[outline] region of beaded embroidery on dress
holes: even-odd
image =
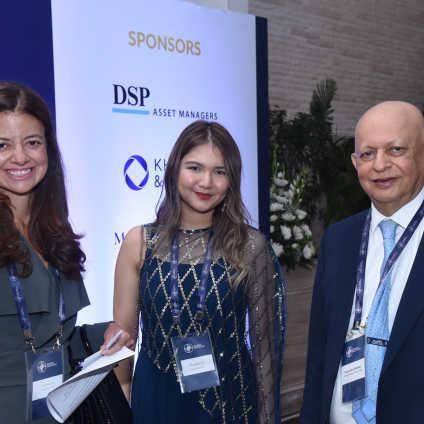
[[[245,261],[250,265],[250,275],[235,288],[230,281],[230,266],[218,251],[214,252],[207,286],[203,329],[209,328],[221,385],[217,387],[183,394],[175,392],[175,396],[193,396],[215,423],[280,423],[280,384],[283,361],[286,314],[285,288],[281,268],[267,238],[258,230],[251,228],[244,254]],[[170,338],[179,333],[173,325],[170,290],[170,246],[151,255],[159,236],[152,226],[146,226],[146,260],[141,271],[140,286],[140,313],[141,353],[147,355],[153,365],[177,381],[178,379]],[[180,230],[178,236],[178,264],[181,322],[181,334],[200,330],[195,318],[197,301],[197,295],[210,229],[192,231]]]

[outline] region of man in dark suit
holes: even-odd
[[[357,170],[360,183],[372,202],[371,209],[329,227],[322,236],[312,302],[306,377],[303,403],[300,416],[300,424],[324,423],[339,424],[372,423],[383,424],[424,423],[424,243],[422,237],[424,230],[424,188],[424,120],[420,111],[412,105],[402,102],[384,102],[370,109],[359,121],[356,130],[356,145],[352,160]],[[343,368],[342,359],[348,361],[354,349],[347,349],[346,340],[357,342],[363,334],[365,361],[358,360],[359,377],[345,377],[355,367]],[[351,397],[346,389],[353,380],[359,385],[363,381],[367,392],[358,399]]]

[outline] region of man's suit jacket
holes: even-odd
[[[318,423],[328,424],[334,386],[340,363],[355,293],[358,258],[362,231],[368,211],[364,211],[328,228],[322,237],[319,254],[312,301],[309,335],[307,365],[303,404],[300,416],[300,424]],[[409,424],[424,423],[424,243],[422,239],[397,311],[381,372],[377,395],[377,424]]]

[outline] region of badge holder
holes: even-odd
[[[184,338],[177,336],[171,337],[171,341],[177,368],[181,391],[183,393],[219,386],[220,382],[215,359],[212,349],[212,345],[209,330],[208,328],[203,335],[194,332],[190,333]]]
[[[47,416],[51,415],[47,407],[46,398],[50,392],[63,383],[64,367],[64,361],[63,348],[54,346],[54,348],[39,348],[35,354],[31,351],[25,351],[27,374],[27,402],[26,421],[32,421]]]
[[[53,268],[58,277],[60,291],[58,316],[60,324],[60,328],[56,335],[56,342],[52,348],[39,348],[37,353],[35,346],[35,339],[32,334],[31,328],[31,324],[21,282],[15,265],[14,263],[7,265],[7,269],[24,338],[26,344],[31,347],[31,351],[25,351],[25,358],[27,377],[27,390],[26,421],[32,421],[50,415],[47,405],[46,400],[47,395],[54,389],[63,383],[64,373],[64,363],[63,350],[60,343],[63,333],[63,326],[66,318],[64,297],[60,286],[61,280],[59,271]]]
[[[342,370],[341,374],[342,392],[342,403],[348,403],[363,398],[367,396],[366,374],[365,361],[365,335],[358,332],[357,337],[346,341],[344,345],[344,349],[342,359]]]
[[[171,248],[171,268],[170,285],[173,322],[174,327],[178,330],[179,335],[171,337],[172,346],[182,394],[183,393],[219,386],[220,382],[216,363],[213,352],[209,329],[204,332],[201,331],[201,327],[204,319],[204,310],[206,295],[206,289],[212,257],[213,247],[212,239],[214,232],[211,228],[202,271],[201,278],[199,283],[196,319],[200,328],[199,332],[193,332],[183,336],[181,330],[180,310],[179,305],[178,274],[178,232],[175,236]]]

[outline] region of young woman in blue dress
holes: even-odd
[[[115,370],[127,397],[132,391],[131,402],[135,423],[274,423],[280,423],[280,385],[283,357],[286,314],[284,282],[279,264],[267,238],[258,230],[249,225],[249,216],[241,197],[242,162],[239,150],[229,131],[215,122],[197,121],[187,127],[179,137],[170,155],[164,177],[165,194],[154,223],[132,229],[126,236],[119,254],[115,272],[114,320],[128,332],[140,328],[138,339],[140,348],[133,378],[132,362],[123,363]],[[196,357],[195,348],[206,349],[201,362],[190,359]],[[200,362],[204,368],[203,373],[193,365]]]

